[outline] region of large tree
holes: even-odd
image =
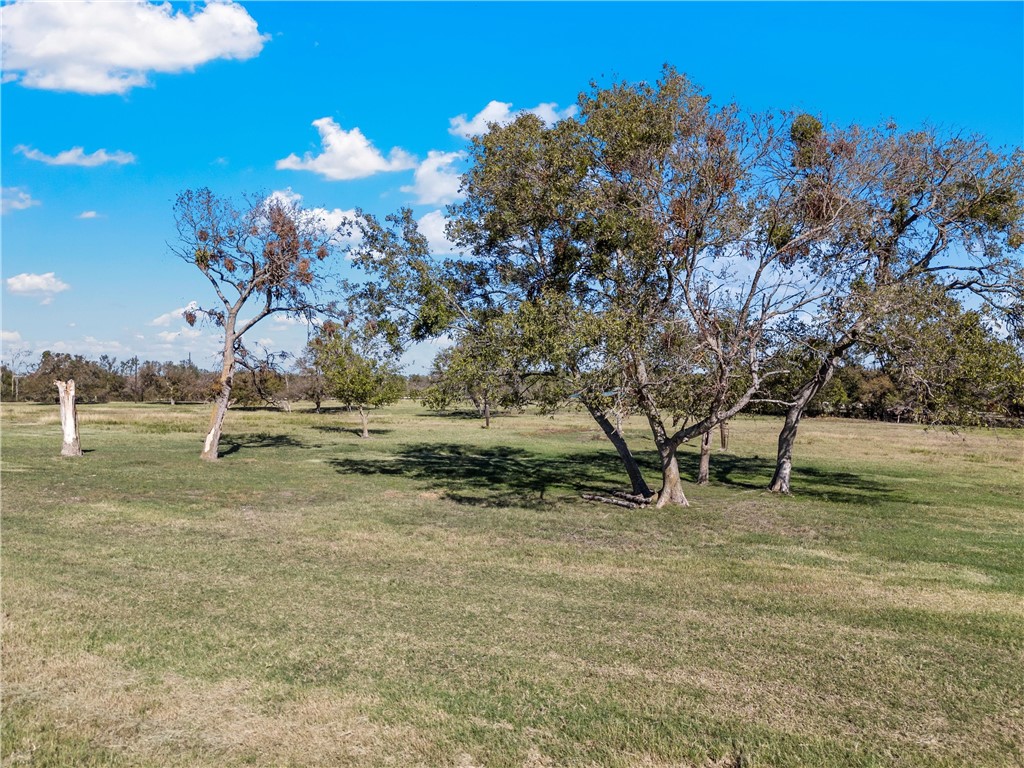
[[[173,207],[179,240],[171,249],[186,262],[195,266],[208,279],[217,300],[212,304],[187,311],[184,318],[191,324],[205,317],[223,332],[223,339],[219,383],[201,456],[204,460],[216,461],[222,427],[230,401],[233,381],[238,361],[247,355],[242,337],[264,318],[278,313],[312,320],[316,314],[333,312],[328,291],[338,284],[329,273],[329,259],[342,232],[330,229],[315,211],[304,210],[279,196],[247,196],[237,203],[205,189],[182,191]]]
[[[900,320],[914,318],[914,305],[942,304],[936,293],[970,297],[1002,318],[1011,317],[1024,296],[1021,261],[1024,226],[1024,153],[995,151],[977,137],[945,136],[934,130],[902,132],[892,125],[874,130],[825,131],[819,122],[804,118],[791,164],[810,179],[829,172],[823,163],[837,153],[850,157],[847,172],[848,215],[838,222],[827,257],[817,263],[819,274],[828,282],[828,297],[815,308],[812,327],[791,342],[810,358],[804,375],[784,398],[786,414],[779,438],[775,473],[769,487],[774,492],[790,492],[793,450],[800,421],[812,400],[827,386],[844,356],[869,339],[871,350],[883,355],[886,348],[906,350],[906,344],[915,338],[899,336]],[[956,354],[971,353],[961,345]]]
[[[586,357],[591,380],[620,387],[648,422],[661,459],[662,481],[657,504],[686,503],[676,456],[678,447],[740,412],[770,373],[763,365],[772,358],[775,325],[821,298],[815,273],[806,266],[819,258],[846,206],[844,156],[831,155],[832,174],[810,177],[789,163],[794,141],[783,118],[743,114],[736,106],[717,107],[684,77],[668,69],[657,84],[620,84],[581,95],[579,117],[548,128],[531,115],[492,129],[474,143],[463,187],[467,200],[455,209],[450,236],[471,255],[477,272],[472,283],[494,300],[521,305],[555,294],[570,302],[580,317],[600,327]],[[669,426],[681,400],[690,402],[691,419]],[[579,337],[571,326],[562,327],[567,340]]]

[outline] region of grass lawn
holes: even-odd
[[[84,458],[61,459],[57,406],[2,405],[3,766],[98,766],[1024,766],[1024,433],[927,431],[916,426],[833,420],[806,421],[798,443],[791,498],[762,492],[772,472],[777,421],[750,417],[733,422],[730,454],[713,455],[711,487],[687,487],[691,508],[631,511],[580,500],[580,492],[625,486],[611,447],[584,415],[498,417],[490,431],[471,418],[433,416],[408,403],[371,414],[371,440],[359,439],[357,413],[229,411],[219,463],[199,462],[207,408],[117,404],[79,407]],[[655,456],[639,419],[627,425],[655,485]],[[682,455],[686,476],[696,473],[696,446]]]

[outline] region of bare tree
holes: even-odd
[[[305,210],[276,196],[246,196],[239,207],[205,188],[181,192],[173,208],[180,241],[171,250],[186,262],[195,265],[210,282],[218,301],[212,306],[186,311],[185,318],[191,325],[203,317],[223,331],[222,361],[218,393],[215,399],[201,456],[204,460],[216,461],[223,422],[230,402],[233,378],[239,358],[244,356],[243,335],[263,319],[275,313],[304,317],[311,322],[315,315],[333,313],[333,305],[327,301],[330,286],[329,261],[344,230],[329,228],[317,211]],[[253,314],[242,318],[243,309]]]

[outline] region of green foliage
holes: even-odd
[[[325,393],[348,406],[376,408],[396,402],[405,394],[405,382],[394,363],[385,359],[372,357],[364,339],[354,332],[335,326],[325,326],[309,343],[309,350],[323,376]],[[367,353],[359,352],[360,345]]]
[[[794,146],[793,155],[793,164],[799,168],[808,168],[818,163],[822,156],[823,149],[824,127],[819,119],[809,114],[800,114],[794,118],[790,130],[790,138]]]

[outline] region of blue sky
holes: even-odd
[[[287,2],[175,4],[167,11],[144,2],[26,4],[20,0],[2,7],[4,65],[0,122],[3,359],[19,349],[166,360],[186,358],[210,367],[217,344],[215,330],[189,330],[176,312],[191,302],[210,303],[210,289],[200,272],[171,255],[173,199],[183,189],[206,186],[223,195],[278,191],[300,196],[303,204],[337,214],[358,207],[382,215],[408,205],[436,237],[445,205],[452,200],[460,155],[481,115],[495,119],[529,108],[552,120],[564,114],[590,82],[655,80],[666,62],[686,73],[719,103],[734,101],[751,110],[794,109],[820,114],[827,122],[873,124],[892,118],[907,129],[924,123],[984,135],[997,147],[1024,144],[1024,3],[741,3],[389,3]],[[270,348],[298,352],[305,342],[305,329],[268,318],[250,332]],[[409,356],[410,371],[425,369],[433,352],[428,346]]]

